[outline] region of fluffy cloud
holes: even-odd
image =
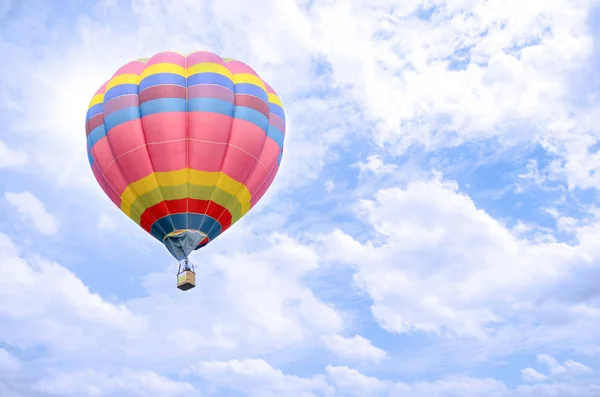
[[[130,397],[143,395],[146,396],[166,397],[187,396],[201,396],[200,392],[187,382],[175,381],[166,378],[151,371],[138,371],[126,369],[115,375],[111,375],[90,370],[86,371],[58,372],[38,381],[33,385],[32,389],[45,395],[54,396],[85,396],[94,397],[108,396]]]
[[[371,341],[359,335],[347,338],[340,335],[329,335],[323,337],[324,342],[331,351],[344,358],[349,359],[360,359],[378,361],[386,357],[386,352],[383,350],[374,346]]]
[[[44,204],[35,196],[30,192],[26,191],[21,193],[7,192],[4,194],[5,198],[9,204],[15,208],[23,217],[27,226],[32,225],[39,232],[45,235],[50,236],[57,234],[59,229],[59,223],[55,216],[47,212]]]
[[[477,207],[470,198],[459,190],[456,184],[435,177],[427,181],[412,181],[404,189],[392,188],[381,190],[371,199],[361,200],[354,211],[375,230],[369,241],[359,240],[339,230],[323,236],[322,243],[325,258],[332,263],[343,262],[355,268],[354,285],[367,292],[372,301],[369,309],[379,325],[393,334],[424,332],[433,335],[455,335],[470,341],[467,346],[460,345],[462,353],[446,360],[465,360],[465,349],[470,351],[468,360],[478,359],[485,360],[494,355],[521,349],[570,341],[581,352],[589,351],[600,336],[593,325],[598,319],[598,306],[592,301],[568,300],[560,293],[566,288],[578,288],[564,285],[571,275],[595,269],[591,265],[597,261],[597,252],[586,240],[597,236],[596,229],[579,230],[581,244],[573,245],[542,239],[521,237]],[[457,349],[456,343],[446,339],[445,349]],[[433,355],[438,348],[421,351],[422,355]],[[531,378],[532,372],[528,370],[523,376]]]

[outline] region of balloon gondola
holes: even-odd
[[[180,263],[178,274],[178,289],[187,290],[195,287],[195,271],[189,260],[190,253],[209,244],[247,213],[263,196],[275,178],[282,158],[285,133],[285,116],[282,104],[277,94],[251,67],[240,61],[220,57],[210,52],[195,52],[186,56],[175,52],[162,52],[146,59],[138,59],[122,66],[94,95],[89,105],[86,118],[87,151],[92,172],[103,191],[126,215],[163,244]]]

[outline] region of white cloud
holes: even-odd
[[[5,192],[5,198],[11,206],[12,206],[22,215],[27,226],[33,226],[41,233],[48,236],[57,235],[59,228],[59,223],[55,216],[47,212],[44,204],[35,196],[30,192],[26,191],[21,193]]]
[[[16,151],[12,150],[2,141],[0,141],[0,168],[6,168],[10,167],[15,168],[21,168],[26,165],[28,161],[28,156],[26,152],[20,151]]]
[[[573,245],[547,240],[519,238],[508,228],[477,207],[469,197],[460,191],[455,183],[434,178],[427,181],[412,181],[405,189],[393,188],[379,190],[372,199],[360,201],[356,208],[356,214],[370,224],[375,232],[368,240],[353,237],[339,230],[322,236],[323,256],[332,263],[347,263],[355,269],[354,280],[356,286],[367,292],[372,300],[371,313],[381,327],[391,333],[404,333],[455,334],[459,339],[441,339],[435,347],[414,351],[417,356],[395,362],[408,370],[442,361],[447,362],[487,360],[496,355],[527,347],[533,349],[545,346],[560,346],[565,343],[583,353],[594,349],[600,335],[594,326],[600,315],[594,304],[565,300],[562,291],[569,288],[562,285],[570,275],[585,271],[599,257],[597,247],[598,226],[578,228],[579,242]],[[446,352],[440,356],[439,348]]]
[[[389,386],[389,384],[374,377],[367,376],[354,369],[343,366],[342,367],[326,366],[326,372],[332,383],[335,385],[336,389],[345,394],[349,394],[355,396],[374,396],[382,394]]]
[[[355,359],[379,361],[386,357],[386,352],[383,350],[374,346],[371,341],[359,335],[347,338],[340,335],[330,335],[322,337],[328,349],[343,358],[350,359]]]
[[[372,155],[367,158],[365,162],[360,162],[355,165],[360,169],[360,174],[363,175],[371,173],[377,176],[393,173],[396,171],[397,167],[395,164],[388,164],[384,163],[382,158],[378,155]]]
[[[141,371],[126,369],[115,375],[111,375],[92,370],[67,372],[57,372],[48,377],[38,381],[33,386],[33,390],[44,393],[44,395],[104,397],[117,396],[122,397],[147,396],[152,397],[201,396],[200,392],[188,382],[175,381],[150,371]]]
[[[296,346],[319,344],[317,335],[340,332],[343,318],[334,309],[317,299],[301,280],[306,273],[318,265],[316,256],[310,248],[302,246],[285,237],[277,237],[271,246],[261,252],[231,254],[227,256],[216,254],[203,260],[198,268],[196,289],[184,295],[173,284],[173,268],[167,272],[149,275],[143,283],[149,291],[141,297],[112,304],[89,290],[78,277],[60,265],[42,258],[22,259],[16,246],[6,235],[0,234],[0,323],[8,328],[2,338],[13,345],[25,347],[42,345],[59,357],[67,357],[87,363],[112,361],[116,356],[137,365],[146,361],[177,360],[182,367],[203,357],[221,357],[244,351],[250,354],[272,353]],[[78,355],[80,351],[87,351],[84,357]],[[45,333],[36,332],[43,327]]]
[[[385,244],[358,244],[340,232],[336,232],[324,240],[330,254],[358,267],[355,282],[369,293],[374,301],[371,311],[381,326],[391,332],[409,332],[413,330],[436,332],[446,329],[461,335],[482,336],[486,325],[502,320],[503,313],[494,309],[510,303],[514,294],[529,289],[537,284],[556,281],[567,269],[567,265],[583,260],[576,250],[564,244],[552,243],[536,244],[515,238],[505,227],[477,208],[467,196],[458,192],[455,184],[434,179],[428,182],[412,182],[405,190],[394,188],[379,191],[373,200],[362,200],[357,210],[383,238]]]
[[[236,389],[249,396],[264,397],[287,395],[292,396],[313,396],[312,392],[317,392],[330,396],[334,390],[325,380],[323,376],[317,376],[310,378],[303,378],[284,374],[281,370],[276,369],[263,360],[259,359],[247,359],[245,360],[232,360],[224,362],[202,362],[194,366],[194,370],[205,379],[218,386]]]
[[[550,370],[549,377],[574,376],[580,376],[589,374],[593,372],[591,368],[585,365],[578,362],[572,360],[568,360],[563,363],[563,365],[559,364],[557,360],[553,357],[549,355],[545,354],[541,354],[537,356],[538,363],[545,364]]]
[[[529,383],[535,383],[545,381],[547,378],[547,376],[539,372],[532,368],[526,368],[522,370],[521,371],[521,378],[524,382]]]

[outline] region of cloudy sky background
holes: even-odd
[[[600,5],[588,0],[285,0],[178,0],[86,1],[0,0],[0,385],[1,397],[89,396],[94,397],[248,396],[593,397],[600,395],[600,168]],[[185,294],[175,288],[176,265],[167,250],[121,213],[99,189],[87,163],[84,120],[88,102],[97,88],[125,62],[169,49],[185,52],[208,50],[249,63],[278,92],[286,108],[288,123],[284,158],[276,182],[258,206],[207,248],[196,252],[197,288]]]

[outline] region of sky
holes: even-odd
[[[0,397],[352,396],[431,397],[596,397],[600,395],[600,94],[600,3],[587,0],[254,0],[120,0],[88,1],[0,0]],[[219,238],[190,257],[197,269],[197,288],[184,293],[175,288],[176,262],[165,248],[117,209],[96,183],[86,157],[85,114],[92,95],[122,64],[166,50],[188,53],[202,49],[249,63],[278,93],[286,110],[285,152],[276,180],[257,206]]]

